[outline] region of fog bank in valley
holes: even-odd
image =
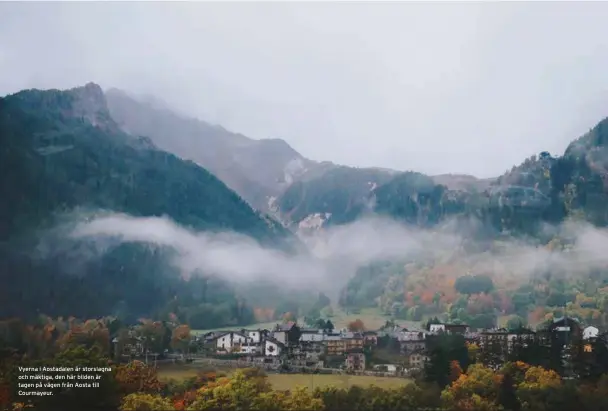
[[[196,232],[183,227],[165,217],[135,217],[123,214],[107,214],[79,221],[69,229],[69,239],[89,245],[78,249],[87,251],[80,258],[98,257],[113,247],[123,243],[138,243],[167,247],[175,251],[172,262],[186,278],[197,272],[215,275],[232,281],[270,280],[292,287],[312,288],[335,296],[359,267],[380,259],[439,259],[443,261],[456,261],[455,270],[470,267],[489,274],[498,267],[519,276],[530,276],[541,271],[546,271],[574,274],[608,266],[608,255],[604,251],[608,243],[608,232],[582,223],[567,223],[557,228],[562,236],[573,243],[568,251],[554,251],[512,239],[490,245],[471,241],[477,223],[464,224],[446,223],[432,230],[415,229],[387,219],[369,218],[346,225],[327,228],[307,238],[308,252],[291,255],[259,245],[255,240],[241,234],[229,233]]]

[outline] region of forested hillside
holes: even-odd
[[[342,166],[328,169],[315,178],[297,181],[290,185],[279,198],[275,204],[284,220],[289,223],[299,223],[307,217],[314,214],[327,215],[329,224],[341,224],[351,222],[371,207],[369,203],[369,193],[376,187],[390,180],[392,173],[377,169],[354,168]]]
[[[586,134],[572,143],[563,156],[552,156],[547,151],[531,157],[498,178],[481,181],[466,179],[465,183],[455,181],[456,177],[444,176],[432,177],[412,172],[400,173],[378,169],[362,169],[347,167],[331,169],[306,180],[294,183],[274,202],[282,218],[288,223],[295,225],[315,214],[323,215],[325,224],[340,224],[354,221],[366,212],[374,212],[414,224],[428,226],[453,216],[476,216],[497,232],[536,235],[542,223],[558,224],[569,215],[580,215],[594,224],[603,226],[608,223],[608,208],[604,206],[608,198],[606,191],[607,184],[608,154],[606,147],[606,119]],[[437,182],[449,184],[451,188]]]
[[[257,212],[212,174],[195,164],[158,149],[146,138],[124,134],[109,115],[104,94],[98,85],[89,85],[71,90],[28,90],[0,99],[0,188],[3,198],[0,202],[0,252],[2,284],[0,295],[0,315],[32,316],[39,314],[91,317],[115,313],[131,318],[143,315],[167,316],[173,312],[196,327],[246,323],[253,320],[253,310],[224,282],[211,277],[182,280],[176,268],[169,265],[167,257],[171,251],[156,247],[124,244],[111,250],[103,257],[81,261],[68,252],[79,245],[71,244],[65,251],[40,259],[34,252],[46,229],[69,216],[87,215],[101,210],[126,213],[136,216],[167,216],[184,226],[199,230],[229,230],[249,235],[269,247],[278,246],[289,234],[279,223]]]
[[[571,144],[563,156],[554,157],[546,152],[533,156],[500,177],[483,192],[450,190],[434,183],[430,178],[414,173],[405,173],[378,187],[370,194],[374,199],[375,211],[416,227],[432,228],[451,217],[462,217],[464,221],[476,221],[476,230],[464,229],[462,236],[467,240],[461,248],[447,250],[436,247],[433,258],[422,260],[417,258],[377,262],[361,268],[343,291],[340,303],[348,307],[378,307],[388,313],[404,319],[417,320],[433,315],[483,328],[495,326],[500,318],[517,323],[536,323],[566,313],[583,321],[603,327],[608,326],[608,262],[600,255],[608,240],[604,229],[608,222],[608,203],[606,173],[607,120],[603,120],[588,133]]]
[[[116,313],[129,319],[141,315],[165,318],[175,315],[195,329],[279,318],[285,311],[303,313],[313,301],[316,294],[297,295],[274,284],[266,287],[233,286],[206,273],[185,281],[169,260],[175,250],[125,243],[108,251],[103,257],[81,259],[87,247],[46,230],[76,217],[83,218],[102,212],[121,212],[136,216],[168,216],[178,224],[198,230],[229,230],[249,235],[266,247],[284,247],[292,236],[280,223],[254,210],[220,180],[200,166],[159,149],[148,137],[140,137],[134,130],[156,130],[156,139],[167,138],[172,123],[192,139],[202,128],[217,131],[216,142],[230,153],[239,145],[244,151],[242,175],[253,177],[254,159],[275,154],[267,145],[230,133],[229,150],[222,141],[224,131],[162,111],[167,118],[150,127],[140,105],[115,105],[114,111],[125,116],[119,126],[111,116],[105,96],[98,86],[91,84],[68,91],[26,90],[0,100],[0,172],[0,189],[6,200],[0,203],[0,254],[4,264],[1,315],[74,315],[91,317]],[[346,307],[376,307],[399,318],[417,319],[436,314],[482,327],[494,325],[500,317],[535,322],[567,311],[586,321],[604,324],[608,281],[608,268],[600,263],[587,264],[580,253],[566,261],[581,261],[575,265],[544,265],[544,260],[524,269],[508,261],[519,261],[522,251],[543,250],[560,257],[577,245],[577,237],[562,227],[564,222],[587,223],[600,228],[608,224],[606,119],[570,145],[562,157],[543,152],[529,158],[497,179],[480,181],[463,177],[466,184],[455,184],[452,177],[435,178],[414,172],[399,173],[377,168],[357,168],[321,163],[278,185],[286,189],[269,205],[294,230],[347,224],[366,216],[380,215],[426,232],[441,232],[445,222],[454,221],[466,241],[452,250],[430,247],[431,254],[364,264],[344,289],[339,302]],[[260,181],[271,181],[294,152],[282,147],[275,164],[255,176]],[[41,259],[40,242],[45,242],[47,254]],[[600,231],[591,243],[604,241]],[[437,183],[444,180],[452,188]]]

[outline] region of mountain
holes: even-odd
[[[253,313],[224,282],[207,277],[182,280],[178,271],[168,263],[172,251],[157,247],[124,244],[113,249],[103,257],[88,261],[75,261],[68,252],[45,259],[36,258],[33,253],[47,228],[51,228],[72,212],[84,214],[98,210],[126,213],[136,216],[167,216],[184,226],[198,230],[233,231],[249,235],[265,246],[282,248],[291,235],[280,223],[254,210],[215,176],[196,164],[161,150],[149,138],[124,133],[111,116],[104,93],[98,85],[91,83],[71,90],[26,90],[0,99],[0,191],[4,195],[0,207],[0,259],[3,263],[0,315],[34,315],[38,313],[94,317],[116,311],[127,312],[131,317],[174,310],[177,300],[182,315],[200,325],[214,326],[251,321]],[[84,245],[70,244],[77,248]]]
[[[350,222],[367,213],[377,213],[426,227],[431,222],[436,223],[449,216],[465,215],[479,217],[499,232],[534,234],[545,223],[558,223],[573,214],[582,214],[588,221],[601,226],[608,224],[608,198],[606,193],[608,186],[608,152],[606,146],[607,120],[603,120],[589,132],[572,143],[562,156],[552,156],[547,152],[532,156],[500,177],[492,179],[478,179],[471,176],[450,174],[435,176],[427,176],[420,173],[338,167],[291,185],[274,201],[275,211],[287,225],[303,228]]]
[[[156,145],[185,159],[189,159],[208,169],[238,193],[254,207],[262,211],[270,213],[289,227],[296,230],[313,230],[327,223],[338,224],[352,221],[370,209],[374,201],[370,193],[377,187],[390,181],[399,172],[378,168],[361,168],[336,165],[330,162],[316,162],[305,158],[280,139],[255,140],[203,121],[178,114],[153,98],[136,98],[121,90],[111,89],[106,92],[110,114],[122,130],[128,134],[148,136]],[[447,174],[432,177],[436,184],[444,185],[455,191],[482,191],[490,185],[493,179],[478,179],[472,176]]]
[[[149,99],[137,99],[120,90],[111,89],[106,92],[109,111],[112,117],[124,132],[134,135],[146,135],[160,148],[201,165],[219,178],[257,209],[267,212],[269,199],[276,196],[296,179],[311,169],[317,167],[318,163],[306,159],[281,139],[271,139],[255,140],[196,119],[183,116],[154,103]]]
[[[465,244],[443,248],[440,244],[430,244],[429,255],[377,261],[360,267],[341,293],[340,304],[349,308],[375,307],[398,318],[417,321],[425,317],[438,315],[447,321],[463,322],[474,327],[484,328],[495,327],[501,318],[535,324],[565,314],[601,328],[608,328],[608,265],[602,256],[608,223],[608,119],[604,119],[583,136],[573,141],[561,156],[553,156],[547,152],[532,156],[491,182],[485,189],[456,190],[437,184],[438,179],[415,173],[404,173],[370,191],[369,198],[373,200],[373,212],[386,215],[416,227],[432,228],[447,217],[474,217],[482,223],[482,237],[465,225]]]
[[[0,189],[7,199],[0,204],[0,258],[5,268],[0,273],[5,286],[0,289],[0,315],[71,314],[92,317],[114,313],[133,319],[141,315],[169,318],[172,314],[196,328],[241,324],[298,310],[311,298],[279,290],[280,284],[236,287],[205,272],[186,280],[170,263],[174,251],[159,247],[123,244],[96,258],[80,262],[71,251],[87,251],[87,245],[68,243],[50,258],[40,259],[33,253],[45,231],[71,214],[84,215],[102,210],[145,216],[167,215],[182,225],[199,230],[231,230],[251,236],[266,247],[286,249],[293,238],[287,227],[298,233],[351,222],[371,214],[385,216],[430,233],[448,219],[464,225],[475,219],[476,230],[467,231],[470,240],[438,255],[373,262],[361,268],[344,289],[339,302],[346,307],[373,306],[400,318],[417,319],[436,313],[481,326],[492,325],[499,314],[537,317],[568,308],[591,321],[608,323],[600,312],[608,306],[608,266],[560,267],[539,267],[523,275],[499,258],[513,243],[552,251],[566,250],[571,240],[548,228],[569,220],[588,222],[598,227],[608,226],[608,119],[601,122],[569,146],[563,155],[553,156],[545,151],[529,158],[494,180],[455,174],[435,176],[375,168],[359,168],[307,160],[281,139],[255,140],[176,113],[154,98],[135,99],[118,90],[103,91],[94,83],[71,90],[27,90],[0,99]],[[272,306],[253,307],[245,297]],[[429,254],[442,248],[431,243]],[[270,212],[273,218],[251,207]]]
[[[394,173],[388,171],[377,169],[355,168],[343,166],[335,166],[315,175],[310,175],[291,184],[272,204],[284,223],[289,226],[294,225],[299,228],[304,229],[314,228],[324,224],[340,224],[353,221],[372,206],[369,200],[369,193],[379,185],[389,181]]]
[[[146,135],[157,146],[182,158],[191,160],[211,171],[256,209],[269,213],[292,230],[314,230],[327,225],[351,222],[363,215],[376,212],[410,221],[438,221],[447,216],[463,214],[481,217],[498,231],[513,231],[534,232],[542,222],[559,222],[566,216],[565,206],[580,210],[594,202],[600,202],[605,199],[593,185],[603,184],[607,168],[603,138],[605,131],[603,122],[571,145],[563,156],[553,157],[547,152],[531,157],[499,178],[481,179],[463,174],[446,174],[427,177],[425,192],[418,192],[415,185],[410,187],[413,175],[385,169],[346,167],[327,162],[316,162],[305,158],[281,139],[255,140],[208,123],[175,113],[154,98],[135,98],[120,90],[112,89],[106,93],[109,113],[121,130],[133,136]],[[599,207],[587,207],[587,217],[598,224],[608,221],[602,210],[592,215],[590,210]]]

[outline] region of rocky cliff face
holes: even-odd
[[[84,86],[75,88],[69,91],[74,98],[72,105],[72,114],[73,116],[82,118],[94,126],[114,126],[115,124],[110,117],[106,99],[100,86],[94,83],[89,83]]]

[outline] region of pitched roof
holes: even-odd
[[[283,347],[286,345],[272,337],[268,337],[267,339],[266,337],[266,341],[273,343],[279,346]]]
[[[341,336],[345,339],[349,339],[362,338],[362,334],[357,332],[346,332],[341,334]]]
[[[509,334],[514,335],[512,334],[520,335],[529,334],[527,335],[536,334],[536,332],[526,327],[520,327],[520,328],[512,330],[509,331]]]
[[[280,332],[281,331],[290,331],[296,324],[295,322],[289,321],[289,322],[282,324],[280,324],[278,328]]]
[[[324,338],[325,341],[338,341],[342,339],[341,335],[325,335]]]
[[[303,328],[299,330],[303,333],[319,333],[323,331],[323,330],[315,328]]]
[[[246,338],[251,338],[239,331],[227,331],[219,333],[218,333],[214,335],[209,339],[214,340],[216,339],[230,334],[234,334],[239,335]]]
[[[443,325],[447,328],[465,328],[470,327],[466,324],[445,324]]]
[[[562,316],[562,317],[555,318],[553,319],[553,323],[556,323],[564,321],[572,321],[576,323],[579,323],[579,320],[575,318],[566,316]]]

